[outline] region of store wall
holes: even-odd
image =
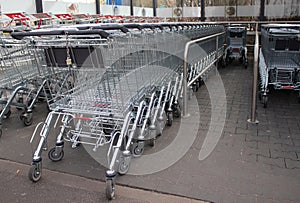
[[[300,16],[300,4],[279,4],[274,5],[266,5],[265,8],[265,15],[268,17],[285,17]],[[259,16],[260,9],[260,5],[253,5],[249,6],[231,6],[234,8],[234,12],[231,16],[244,17],[249,17],[253,16],[255,17]],[[208,6],[206,7],[205,8],[205,16],[208,17],[226,17],[230,16],[226,10],[230,7],[228,6]],[[194,7],[184,7],[181,18],[182,17],[199,17],[200,13],[200,8]],[[173,13],[175,8],[157,8],[157,12],[158,16],[165,17],[175,17],[177,16]]]
[[[287,17],[300,16],[300,0],[284,0],[278,1],[274,0],[270,0],[266,2],[265,11],[265,15],[270,18],[275,17]],[[18,12],[35,13],[36,9],[35,4],[35,0],[28,0],[20,2],[22,0],[0,0],[1,10],[2,14],[7,13]],[[242,6],[233,6],[235,9],[235,13],[231,16],[247,16],[245,17],[254,16],[259,16],[259,12],[260,8],[258,0],[252,0],[254,3],[254,5]],[[59,13],[66,13],[68,6],[70,6],[71,2],[44,0],[43,3],[44,12]],[[101,5],[100,10],[103,15],[119,15],[130,16],[130,6],[123,6]],[[206,17],[228,17],[227,8],[226,6],[207,6],[205,9],[205,13]],[[75,3],[78,8],[78,13],[96,14],[95,3]],[[200,17],[200,7],[185,7],[182,12],[181,17]],[[162,17],[176,17],[174,10],[176,8],[157,8],[157,16]],[[134,7],[134,15],[139,16],[153,16],[153,8],[148,8]]]
[[[43,4],[43,8],[44,12],[59,13],[66,13],[68,12],[67,9],[72,3],[64,2],[58,2],[48,1],[44,1]],[[82,13],[95,14],[96,12],[95,4],[89,4],[79,3],[75,3],[77,7],[78,11],[78,13]]]
[[[1,9],[2,13],[13,13],[18,12],[35,13],[36,11],[35,0],[27,0],[23,1],[19,0],[0,0]]]

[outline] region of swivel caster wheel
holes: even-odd
[[[263,108],[267,108],[268,101],[268,97],[266,96],[262,96],[262,98]]]
[[[63,149],[57,150],[56,147],[53,147],[53,148],[49,150],[48,155],[49,159],[54,162],[56,162],[61,161],[64,156],[64,152]]]
[[[115,183],[114,179],[108,178],[110,179],[106,179],[106,196],[108,200],[111,200],[115,198]]]
[[[40,179],[42,174],[39,166],[38,165],[42,163],[34,163],[30,168],[28,175],[29,179],[33,182],[38,182]]]
[[[132,148],[131,152],[134,158],[135,156],[136,158],[141,156],[143,154],[144,150],[144,143],[140,142],[137,142],[132,144]]]
[[[167,115],[167,124],[168,126],[172,126],[173,117],[173,113],[171,112],[167,112],[166,117]]]

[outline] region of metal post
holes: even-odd
[[[157,0],[153,0],[153,16],[156,17],[157,15],[156,11],[157,7]]]
[[[96,8],[96,14],[100,14],[100,0],[95,0]]]
[[[130,0],[130,15],[133,16],[134,15],[133,4],[133,0]]]
[[[259,19],[260,21],[264,21],[265,19],[265,0],[260,0],[260,10]]]
[[[36,6],[36,13],[43,13],[43,7],[42,0],[35,0]]]
[[[203,23],[206,19],[205,14],[205,0],[201,0],[201,20]]]
[[[219,36],[217,36],[216,39],[216,50],[215,59],[219,58],[218,57],[218,51],[219,41],[218,43]]]
[[[251,117],[248,121],[249,123],[253,123],[257,124],[258,122],[258,120],[256,120],[256,112],[257,94],[257,86],[258,68],[258,61],[259,49],[259,45],[258,28],[258,24],[256,24],[256,34],[255,38],[254,53],[253,76],[253,87],[252,100]]]
[[[183,117],[189,117],[187,105],[188,96],[187,95],[188,86],[187,83],[187,60],[188,52],[190,44],[190,42],[188,42],[185,46],[184,56],[183,71]]]

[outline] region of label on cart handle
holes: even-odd
[[[67,58],[66,61],[67,66],[68,65],[72,65],[72,61],[71,58]]]

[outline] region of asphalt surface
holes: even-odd
[[[258,100],[257,117],[259,124],[251,124],[246,121],[250,116],[252,85],[252,64],[245,69],[237,64],[233,64],[223,69],[218,69],[224,85],[226,96],[224,97],[216,91],[217,100],[222,101],[226,100],[226,106],[221,102],[212,107],[208,85],[213,86],[218,75],[211,75],[206,85],[202,86],[195,94],[198,104],[188,106],[193,119],[187,123],[188,131],[197,135],[183,157],[176,161],[169,167],[151,174],[118,176],[116,180],[118,187],[116,193],[116,202],[192,202],[200,200],[211,202],[284,202],[293,203],[300,202],[299,190],[300,186],[300,109],[296,92],[280,91],[274,91],[270,92],[268,108],[264,109]],[[19,118],[20,111],[13,110],[11,116],[3,121],[3,134],[0,140],[0,189],[1,202],[105,202],[105,167],[92,157],[105,157],[100,149],[95,156],[90,156],[82,146],[72,149],[68,143],[65,144],[65,155],[62,161],[54,163],[48,159],[47,152],[43,153],[43,173],[41,181],[35,184],[31,183],[26,176],[32,157],[32,152],[38,140],[37,135],[32,148],[29,142],[34,129],[38,122],[44,121],[47,111],[44,104],[38,104],[34,111],[34,124],[25,128]],[[158,138],[154,148],[146,147],[145,153],[150,155],[161,151],[169,146],[175,139],[185,120],[176,119],[171,127],[166,128],[162,136]],[[214,150],[203,160],[199,161],[199,154],[207,137],[213,132],[217,132],[222,127],[221,135]],[[55,137],[59,129],[53,129],[49,137],[48,148],[54,147]],[[218,126],[225,107],[225,126]],[[133,161],[137,164],[143,163],[147,156],[143,156]],[[220,116],[212,117],[213,110],[220,110]],[[190,142],[189,133],[186,133],[186,142]],[[200,118],[195,117],[199,109]]]

